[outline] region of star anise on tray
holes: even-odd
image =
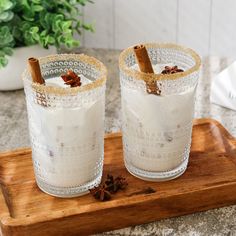
[[[99,185],[98,187],[94,187],[94,188],[89,190],[92,195],[93,195],[95,199],[102,201],[106,201],[111,199],[111,195],[109,191],[108,191],[106,186],[104,185]]]
[[[169,66],[165,66],[165,69],[160,73],[163,74],[172,74],[180,72],[181,72],[185,71],[179,68],[177,67],[179,66],[172,66],[174,67]]]
[[[107,184],[107,189],[108,189],[110,193],[115,193],[120,190],[122,190],[126,188],[128,184],[124,177],[120,176],[119,176],[115,178],[111,175],[108,174],[107,176],[107,180],[105,182],[106,186]]]
[[[68,70],[66,74],[61,75],[61,77],[64,81],[66,85],[71,85],[69,86],[73,87],[81,86],[81,80],[79,76],[74,72],[72,70]]]
[[[128,184],[124,177],[120,176],[119,176],[115,178],[112,175],[108,174],[106,179],[105,182],[94,188],[89,190],[92,195],[93,195],[95,199],[102,201],[106,201],[111,199],[111,194],[115,194],[116,193],[120,190],[124,190],[127,186]]]

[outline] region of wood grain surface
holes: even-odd
[[[121,174],[125,176],[129,184],[126,190],[113,196],[112,200],[107,202],[98,202],[89,195],[70,199],[63,199],[52,197],[40,191],[35,182],[32,165],[30,148],[26,148],[0,154],[0,181],[1,185],[0,200],[0,219],[2,235],[84,235],[116,229],[170,217],[182,215],[228,205],[236,204],[236,140],[216,121],[209,119],[200,119],[195,121],[189,165],[185,173],[180,177],[172,181],[157,183],[140,180],[127,173],[123,163],[121,134],[115,134],[107,135],[105,139],[105,152],[104,177],[108,173],[115,175]],[[146,189],[151,188],[156,192],[151,193]]]

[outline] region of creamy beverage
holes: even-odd
[[[127,155],[127,160],[132,163],[133,166],[148,171],[166,171],[171,170],[179,166],[188,153],[185,153],[190,141],[194,108],[194,95],[195,89],[193,88],[183,93],[163,96],[157,96],[152,94],[148,94],[144,91],[140,91],[123,87],[122,92],[123,125],[123,130],[128,147],[126,151]],[[162,66],[154,67],[155,73],[159,73]],[[136,70],[137,66],[134,67]]]
[[[42,75],[36,74],[39,82],[32,84],[32,78],[38,70],[37,60],[31,59],[33,64],[31,76],[27,70],[24,75],[24,85],[26,97],[29,125],[30,137],[32,149],[32,156],[36,181],[40,189],[52,195],[62,197],[72,197],[81,195],[87,193],[87,191],[100,183],[102,175],[104,152],[104,128],[105,94],[106,69],[103,64],[94,58],[78,54],[60,54],[51,56],[41,59],[40,65],[42,70]]]
[[[36,104],[28,104],[30,112],[30,118],[33,122],[30,122],[32,139],[37,136],[37,140],[32,140],[32,145],[35,145],[35,151],[33,156],[35,168],[39,178],[51,185],[54,185],[58,187],[75,186],[79,184],[85,184],[93,180],[94,173],[93,170],[96,166],[99,159],[102,159],[102,149],[96,137],[98,133],[103,132],[104,127],[103,120],[98,118],[103,116],[103,100],[98,100],[98,101],[85,104],[77,108],[55,108],[43,106]],[[68,87],[60,77],[45,80],[47,86],[53,86]],[[82,85],[89,83],[91,82],[84,77],[81,77]]]
[[[183,174],[187,167],[189,156],[191,143],[192,125],[194,110],[194,103],[200,64],[200,59],[198,55],[190,49],[171,44],[146,43],[148,44],[141,44],[125,49],[121,54],[119,59],[121,92],[122,116],[122,133],[124,157],[124,162],[128,171],[135,176],[142,179],[152,181],[163,181],[175,178]]]

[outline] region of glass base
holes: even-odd
[[[171,180],[176,178],[180,176],[184,173],[187,168],[188,161],[188,157],[181,165],[174,169],[169,171],[161,172],[152,172],[143,170],[135,167],[129,164],[125,161],[125,166],[129,173],[138,178],[146,181],[159,182],[161,182]]]
[[[56,197],[65,198],[69,198],[81,196],[86,194],[90,191],[88,190],[91,189],[100,184],[102,176],[102,171],[101,173],[96,179],[92,181],[87,183],[80,186],[74,187],[59,187],[53,186],[48,184],[36,177],[36,182],[39,188],[44,192],[48,194]]]

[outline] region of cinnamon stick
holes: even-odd
[[[136,56],[136,60],[139,66],[140,70],[141,71],[145,73],[154,73],[150,59],[148,55],[148,53],[145,46],[143,45],[137,45],[135,46],[134,47],[134,51]],[[148,81],[150,82],[146,82],[146,91],[150,94],[160,95],[160,91],[161,92],[157,86],[156,81]]]
[[[37,58],[32,58],[34,57],[30,58],[29,57],[28,61],[30,68],[30,70],[33,82],[35,82],[41,84],[45,84],[45,82],[42,76],[40,68],[39,62]]]
[[[143,45],[136,45],[135,47],[134,45],[134,50],[139,67],[142,72],[147,73],[154,73],[150,59],[148,55],[148,53],[145,46]]]

